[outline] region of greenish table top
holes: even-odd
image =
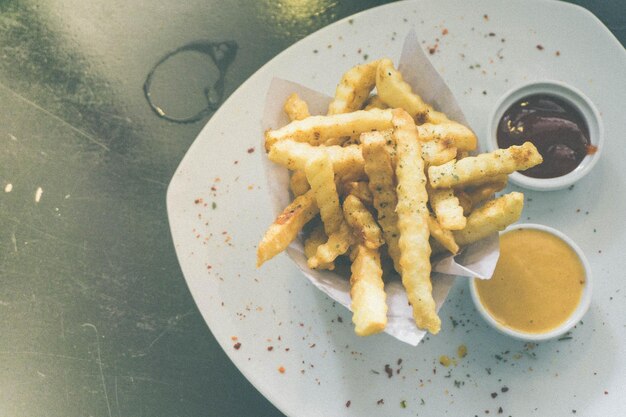
[[[206,107],[207,95],[213,104],[231,93],[269,59],[299,39],[332,22],[385,1],[244,1],[189,0],[184,2],[99,0],[0,1],[0,280],[0,416],[224,416],[281,416],[280,412],[264,399],[227,359],[200,316],[186,286],[174,252],[166,218],[165,189],[179,162],[211,114],[202,113],[196,122],[179,124],[158,116],[161,110],[173,118],[185,118]],[[624,45],[626,41],[626,7],[622,0],[603,1],[576,1],[596,14]],[[153,74],[150,92],[155,108],[149,106],[142,88],[153,67],[168,53],[195,41],[226,42],[229,50],[217,52],[205,43],[190,44],[193,51],[214,54],[226,74],[220,80],[217,68],[207,68],[206,55],[190,54],[164,62]]]

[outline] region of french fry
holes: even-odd
[[[452,189],[433,189],[427,186],[429,197],[430,205],[434,212],[438,222],[444,229],[453,230],[462,230],[466,225],[466,219],[463,214],[463,207],[460,205],[459,200]]]
[[[343,205],[343,211],[345,219],[352,229],[355,235],[359,237],[359,241],[366,247],[370,249],[375,249],[381,246],[384,242],[381,230],[369,211],[358,198],[353,195],[348,195],[345,199]]]
[[[297,93],[292,93],[287,99],[283,107],[285,112],[291,121],[296,120],[302,120],[310,116],[309,108],[307,103],[299,97]],[[303,171],[296,171],[291,175],[290,182],[290,188],[293,194],[296,196],[304,194],[310,188]]]
[[[342,222],[338,231],[330,235],[327,242],[318,246],[315,256],[308,259],[307,264],[309,268],[316,269],[333,262],[337,257],[346,253],[353,242],[352,232],[348,224],[344,221]]]
[[[307,180],[306,175],[303,170],[298,170],[293,172],[290,178],[290,188],[295,197],[304,194],[311,188]]]
[[[301,120],[305,119],[310,116],[309,108],[307,103],[299,97],[297,93],[292,93],[287,99],[283,107],[285,112],[288,116],[291,121],[297,120]]]
[[[409,84],[405,82],[400,72],[395,69],[391,60],[387,59],[381,59],[377,68],[376,83],[377,92],[382,101],[393,108],[400,108],[405,109],[418,124],[429,123],[438,123],[447,122],[450,120],[444,114],[435,110],[429,105],[423,101],[421,97],[413,92]]]
[[[305,173],[308,181],[314,193],[316,201],[324,227],[325,233],[329,236],[338,231],[340,225],[344,220],[342,210],[340,206],[338,193],[337,193],[332,164],[325,152],[323,152],[308,161],[305,167]]]
[[[441,165],[447,162],[454,160],[457,154],[457,148],[444,141],[436,140],[425,142],[423,142],[421,146],[422,157],[428,166],[435,165]]]
[[[328,239],[326,243],[318,246],[315,255],[308,259],[307,263],[310,268],[319,268],[333,262],[339,256],[346,252],[353,240],[351,230],[344,218],[335,184],[332,162],[324,150],[305,164],[305,172],[316,200]]]
[[[281,212],[274,222],[268,229],[258,246],[257,253],[257,267],[259,267],[265,262],[284,250],[288,247],[291,242],[295,239],[298,233],[306,223],[316,216],[319,211],[315,201],[314,192],[311,190],[306,193],[298,197]]]
[[[309,235],[305,240],[304,245],[304,249],[305,255],[308,259],[314,257],[316,253],[319,246],[327,242],[328,239],[324,231],[323,225],[319,224],[314,227]],[[319,264],[316,269],[321,269],[334,270],[336,265],[332,262],[327,264]]]
[[[458,245],[454,239],[454,235],[450,230],[443,228],[433,215],[430,215],[428,219],[429,230],[430,232],[431,238],[433,238],[446,250],[453,254],[458,253],[459,249]],[[433,253],[435,253],[435,249],[433,247]]]
[[[307,143],[296,142],[289,140],[284,140],[274,144],[270,150],[268,156],[270,160],[291,170],[304,170],[308,160],[314,158],[321,153],[326,152],[332,162],[334,171],[345,180],[357,180],[365,177],[363,157],[359,145],[352,145],[344,147],[338,146],[327,146],[323,147],[313,146]]]
[[[373,196],[367,182],[363,181],[351,181],[343,184],[343,196],[352,195],[356,197],[363,203],[371,206],[373,203]]]
[[[394,174],[390,157],[387,151],[385,138],[378,132],[370,132],[372,133],[362,135],[362,150],[365,163],[365,171],[369,179],[369,187],[373,197],[373,205],[377,212],[377,218],[383,232],[384,239],[388,247],[388,252],[394,263],[396,270],[400,273],[400,251],[398,243],[399,238],[398,219],[395,209],[397,204],[397,197],[394,188]]]
[[[330,115],[352,112],[360,109],[368,98],[371,91],[374,87],[376,82],[376,69],[378,65],[377,61],[355,66],[349,70],[342,76],[341,80],[336,89],[334,100],[329,104],[328,113]]]
[[[265,134],[265,148],[267,152],[276,143],[285,140],[290,140],[298,142],[304,142],[314,145],[319,145],[324,143],[328,139],[354,135],[369,131],[388,129],[392,127],[391,120],[391,110],[372,109],[368,111],[360,110],[349,113],[331,115],[329,116],[311,116],[303,120],[294,120],[285,126],[275,130],[268,130]]]
[[[366,336],[381,332],[387,325],[387,311],[386,296],[382,276],[383,272],[381,266],[378,250],[359,245],[354,250],[355,254],[351,267],[350,289],[351,301],[351,308],[353,312],[352,320],[355,326],[355,333],[360,336]]]
[[[450,188],[474,183],[478,180],[485,181],[485,177],[489,178],[497,175],[508,174],[518,170],[525,170],[542,162],[542,158],[534,145],[529,141],[520,146],[512,146],[506,149],[501,149],[473,157],[469,157],[456,161],[451,161],[439,166],[430,166],[427,171],[432,188]]]
[[[382,137],[384,141],[386,150],[391,159],[392,167],[395,167],[396,151],[396,144],[393,137],[393,129],[386,129],[388,130],[378,131]],[[377,132],[369,132],[361,135],[361,136],[365,135],[369,135]],[[361,140],[363,144],[363,137]]]
[[[477,143],[477,139],[474,133],[467,127],[457,122],[450,121],[437,124],[427,123],[417,126],[418,133],[420,141],[424,142],[437,140],[446,144],[450,147],[454,147],[461,151],[470,151],[476,149]]]
[[[426,187],[426,177],[424,171],[424,162],[421,157],[421,151],[414,122],[410,115],[403,110],[395,109],[393,118],[394,128],[394,137],[397,144],[397,155],[396,174],[398,183],[397,188],[398,203],[396,209],[398,220],[400,256],[400,265],[402,282],[413,309],[413,316],[417,326],[434,334],[439,333],[441,322],[436,312],[436,306],[432,293],[430,256],[431,250],[429,243],[429,213],[426,205],[428,198]]]
[[[503,230],[509,225],[518,220],[522,212],[524,200],[523,194],[518,192],[511,192],[488,202],[476,209],[468,216],[466,227],[462,230],[453,232],[455,240],[459,246],[464,246],[482,239],[496,232]]]

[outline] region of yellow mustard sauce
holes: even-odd
[[[480,300],[491,316],[504,326],[521,332],[538,334],[550,331],[562,324],[575,310],[581,299],[586,277],[583,265],[575,251],[561,239],[549,233],[534,229],[517,229],[500,235],[500,256],[493,277],[489,280],[475,280],[476,289]]]

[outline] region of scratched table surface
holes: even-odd
[[[166,218],[165,191],[175,168],[218,104],[268,60],[299,39],[332,22],[385,1],[285,0],[243,1],[189,0],[184,2],[99,0],[0,1],[0,338],[0,416],[278,416],[282,415],[248,383],[223,353],[200,316],[186,286],[174,252]],[[577,1],[595,13],[622,43],[626,43],[626,6],[622,0],[600,2]]]

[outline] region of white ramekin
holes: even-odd
[[[577,89],[562,82],[545,80],[547,81],[536,81],[518,86],[510,90],[499,99],[489,119],[488,132],[488,146],[491,151],[498,149],[497,138],[497,130],[499,122],[506,110],[517,101],[528,96],[538,94],[545,94],[559,98],[567,102],[579,111],[588,126],[591,144],[598,149],[595,153],[586,156],[574,170],[563,176],[552,178],[535,178],[524,175],[519,172],[512,173],[509,177],[512,182],[524,188],[541,191],[546,191],[562,189],[570,186],[590,172],[599,159],[603,149],[604,135],[601,117],[598,111],[590,99]]]
[[[543,231],[551,234],[559,238],[574,250],[582,264],[586,275],[584,288],[578,306],[564,322],[556,328],[544,333],[528,333],[519,331],[505,326],[496,320],[482,304],[477,292],[475,283],[478,278],[474,278],[470,279],[470,291],[472,299],[476,308],[484,319],[494,328],[502,333],[521,340],[535,342],[542,341],[558,337],[564,334],[573,328],[582,318],[589,308],[592,294],[592,275],[590,266],[584,254],[578,245],[570,238],[561,232],[545,225],[527,223],[513,225],[507,228],[502,234],[518,229],[533,229]]]

